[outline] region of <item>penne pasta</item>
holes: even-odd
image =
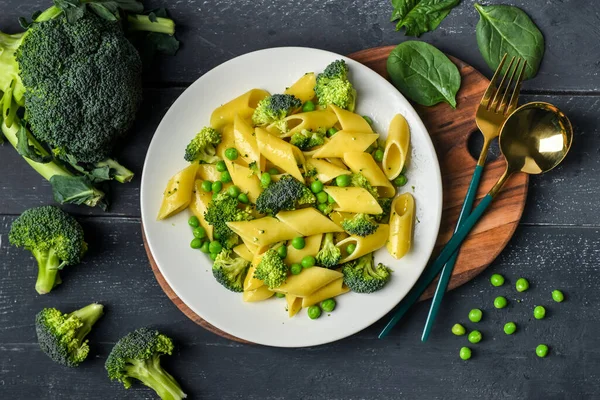
[[[222,137],[221,141],[217,147],[216,152],[217,156],[223,159],[227,162],[231,162],[225,155],[225,151],[229,148],[235,147],[234,131],[232,123],[223,127],[222,132]]]
[[[279,220],[295,231],[300,233],[303,236],[308,236],[330,232],[339,232],[343,230],[326,216],[321,213],[314,208],[309,207],[301,209],[289,211],[280,211],[276,216]]]
[[[205,230],[209,239],[212,241],[213,239],[213,226],[208,223],[205,219],[204,215],[209,205],[212,200],[212,194],[208,192],[203,191],[201,187],[201,180],[197,180],[195,181],[193,198],[190,204],[190,209],[193,214],[198,218],[201,225]]]
[[[192,199],[192,193],[199,163],[194,163],[185,168],[177,173],[168,181],[166,189],[163,193],[163,197],[157,219],[160,220],[167,218],[176,214],[188,207]]]
[[[387,245],[388,252],[396,259],[400,259],[409,252],[412,245],[412,239],[414,226],[415,212],[415,204],[414,197],[408,193],[404,193],[395,198],[391,207],[389,239]]]
[[[344,154],[343,159],[345,164],[351,169],[353,173],[362,173],[372,186],[377,188],[379,195],[383,197],[393,197],[397,191],[387,178],[386,176],[376,163],[371,154],[363,152],[349,152]]]
[[[270,95],[267,91],[259,89],[251,89],[251,90],[223,105],[214,110],[210,118],[210,125],[215,129],[220,130],[227,125],[232,125],[236,115],[238,115],[242,118],[246,119],[251,117],[259,101]]]
[[[252,262],[254,257],[254,255],[245,244],[241,243],[243,244],[238,245],[233,248],[233,252],[239,256],[247,261]]]
[[[254,130],[249,123],[238,115],[236,115],[234,119],[233,128],[233,132],[234,146],[238,149],[240,157],[249,164],[255,161],[259,167],[261,162],[260,154],[256,138],[254,135]]]
[[[215,181],[219,180],[221,174],[216,168],[216,164],[199,164],[196,176],[197,179]]]
[[[294,296],[295,295],[286,294],[286,300],[288,311],[288,315],[290,318],[297,314],[302,308],[302,298]]]
[[[366,254],[376,251],[385,245],[389,237],[390,227],[386,224],[380,224],[377,230],[373,234],[363,237],[353,235],[336,243],[336,245],[342,252],[343,257],[340,261],[340,264],[356,259]],[[355,249],[350,255],[346,251],[346,246],[352,243],[356,245]]]
[[[316,179],[325,184],[333,180],[338,176],[343,175],[348,175],[352,173],[349,170],[345,168],[322,159],[308,158],[306,160],[306,165],[308,169],[315,169],[317,172]]]
[[[287,255],[284,261],[288,266],[295,263],[301,263],[302,259],[306,256],[313,256],[317,254],[320,249],[322,238],[322,234],[317,234],[305,238],[305,247],[301,249],[296,249],[290,244],[288,244],[287,249]]]
[[[344,153],[351,152],[363,152],[373,143],[378,139],[379,135],[371,133],[367,134],[353,131],[339,131],[333,136],[311,156],[314,158],[328,158],[335,157],[339,158],[343,157]]]
[[[262,286],[258,288],[250,291],[243,291],[243,302],[253,302],[262,301],[272,297],[275,293],[269,290],[267,286]]]
[[[338,211],[354,213],[381,214],[383,210],[377,201],[366,189],[358,187],[347,187],[325,186],[323,190],[335,200],[334,210]]]
[[[327,299],[333,298],[342,294],[347,293],[350,289],[343,285],[343,278],[338,278],[327,285],[321,288],[312,294],[306,297],[302,298],[301,307],[306,308],[319,303]]]
[[[401,114],[397,114],[392,120],[390,124],[385,144],[385,148],[382,162],[383,170],[388,180],[393,180],[401,173],[407,158],[410,139],[410,132],[408,124],[406,120]]]
[[[262,258],[262,254],[255,253],[254,255],[244,281],[244,285],[243,287],[244,291],[251,291],[259,288],[264,285],[263,281],[254,277],[254,272],[255,274],[256,267],[260,262]]]
[[[259,178],[247,167],[242,166],[230,161],[226,163],[234,185],[238,186],[242,193],[246,193],[251,202],[255,203],[262,190]]]
[[[270,134],[265,130],[260,128],[256,128],[256,135],[259,151],[264,157],[278,167],[291,175],[295,178],[304,183],[304,178],[300,170],[299,165],[304,165],[305,161],[304,156],[298,148],[283,140]]]
[[[272,290],[279,293],[290,294],[300,297],[305,297],[311,295],[319,289],[333,281],[344,276],[342,273],[334,270],[318,267],[315,266],[304,270],[299,275],[291,275],[284,284]]]
[[[249,221],[229,222],[227,224],[233,232],[241,236],[245,243],[249,242],[260,248],[274,243],[288,240],[302,235],[291,227],[275,218],[267,216]]]
[[[352,131],[366,133],[372,133],[373,131],[369,123],[361,116],[357,114],[343,109],[332,104],[328,106],[329,110],[333,111],[336,115],[342,130],[348,131]]]
[[[337,117],[333,112],[322,110],[306,112],[291,115],[285,118],[288,130],[288,131],[280,137],[290,137],[293,133],[300,132],[303,130],[315,131],[320,128],[329,128],[334,126],[337,121]],[[281,133],[276,129],[267,129],[271,132],[279,135]]]
[[[289,94],[294,96],[301,100],[303,103],[307,101],[311,100],[315,98],[315,93],[314,88],[316,84],[316,75],[311,72],[305,74],[292,85],[285,90],[284,94]]]

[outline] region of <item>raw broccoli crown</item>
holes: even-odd
[[[89,346],[86,341],[81,342],[77,336],[77,330],[83,326],[83,322],[79,318],[65,314],[54,308],[45,308],[36,315],[36,331],[41,349],[45,353],[53,360],[59,364],[71,367],[76,366],[86,358],[89,352]]]
[[[356,91],[347,78],[348,68],[343,60],[337,60],[327,66],[323,73],[318,75],[315,88],[315,92],[321,106],[325,107],[331,104],[350,111],[354,111],[356,100]]]
[[[25,248],[33,253],[36,258],[51,251],[58,257],[63,266],[79,263],[87,248],[82,227],[74,218],[56,206],[42,206],[27,210],[13,222],[9,234],[9,240],[12,245]]]
[[[238,207],[239,203],[237,199],[229,196],[225,193],[221,193],[214,198],[209,205],[204,215],[207,222],[214,227],[214,233],[219,239],[225,248],[231,248],[238,243],[237,235],[227,226],[227,222],[244,221],[248,221],[254,219],[249,209],[242,209]]]
[[[358,213],[351,218],[342,220],[342,226],[345,231],[353,235],[365,237],[374,233],[378,229],[379,225],[373,221],[370,215],[362,213]]]
[[[300,205],[311,204],[315,202],[315,197],[309,189],[293,177],[289,175],[284,175],[279,181],[271,183],[258,197],[256,203],[257,211],[263,214],[270,214],[274,215],[283,210],[292,210]]]
[[[317,253],[316,258],[317,264],[322,266],[326,268],[331,268],[337,265],[341,258],[341,250],[335,246],[333,239],[334,237],[333,233],[326,233],[323,244],[321,250]]]
[[[133,122],[142,97],[141,73],[142,69],[141,59],[137,51],[124,35],[118,23],[107,21],[87,12],[81,19],[70,23],[63,14],[48,21],[34,24],[28,31],[16,55],[21,70],[20,75],[26,90],[25,96],[26,118],[30,124],[35,137],[54,148],[63,148],[81,162],[92,163],[107,158],[116,139],[129,129]]]
[[[265,252],[265,253],[256,268],[254,273],[254,277],[261,280],[270,288],[276,288],[282,285],[286,280],[288,272],[288,268],[279,255],[276,250],[270,249]]]
[[[373,252],[354,260],[344,264],[342,270],[344,283],[354,292],[359,293],[372,293],[379,290],[384,287],[391,277],[391,272],[387,267],[380,263],[376,267],[374,263]]]
[[[253,114],[252,119],[255,125],[259,125],[260,126],[269,124],[280,121],[287,116],[300,107],[301,107],[302,103],[299,99],[292,95],[286,94],[275,94],[265,98],[259,102]]]
[[[361,173],[360,172],[351,175],[351,186],[364,188],[364,189],[368,190],[371,195],[377,199],[379,197],[378,192],[376,188],[372,186],[365,176]]]
[[[212,268],[213,275],[220,284],[229,290],[235,292],[243,292],[243,285],[250,263],[241,257],[235,257],[230,250],[225,249],[218,254]]]
[[[197,133],[187,146],[184,155],[185,160],[191,162],[198,161],[206,163],[213,163],[219,160],[219,156],[216,156],[216,146],[221,142],[222,136],[218,131],[210,127],[205,127],[198,133]]]
[[[314,147],[320,146],[324,144],[326,135],[326,130],[321,128],[316,131],[304,130],[295,133],[291,136],[290,141],[291,144],[298,147],[301,150],[308,150]]]
[[[379,198],[377,201],[383,210],[384,211],[380,214],[374,216],[374,220],[378,222],[379,223],[384,223],[388,222],[391,211],[391,205],[394,199],[392,198]]]

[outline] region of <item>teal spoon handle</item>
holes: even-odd
[[[428,338],[440,307],[458,257],[459,251],[457,250],[443,267],[432,301],[427,319],[425,325],[421,340],[425,342]],[[456,226],[454,233],[459,229],[462,223],[466,220],[472,209],[473,205],[479,185],[483,169],[483,165],[478,164],[475,169],[464,200],[462,208]]]

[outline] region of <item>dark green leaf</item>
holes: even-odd
[[[542,34],[526,13],[516,7],[503,5],[491,6],[474,5],[481,16],[476,28],[477,43],[480,51],[485,61],[492,70],[496,70],[505,52],[510,57],[521,57],[527,61],[527,65],[524,78],[529,79],[536,75],[544,53],[544,38]]]
[[[161,33],[151,32],[146,35],[145,41],[145,45],[152,47],[154,51],[162,53],[169,55],[175,55],[179,48],[180,42],[173,36]]]
[[[61,204],[75,204],[79,205],[96,199],[97,193],[89,180],[83,176],[70,176],[56,175],[51,177],[50,182],[51,183],[55,200]]]
[[[17,134],[17,151],[20,155],[38,163],[47,163],[51,161],[52,157],[46,154],[42,154],[40,150],[30,144],[28,130],[22,125]]]
[[[157,17],[155,13],[154,12],[150,12],[148,15],[150,21],[153,22],[157,22]]]
[[[65,9],[64,12],[69,23],[73,23],[77,21],[82,18],[85,14],[85,5],[81,5],[81,6],[69,8]]]
[[[396,30],[400,30],[402,27],[406,27],[406,35],[411,36],[419,36],[423,33],[435,30],[452,9],[458,4],[460,0],[392,0],[392,4],[394,8],[390,21],[397,21]]]
[[[118,18],[118,12],[116,15],[107,8],[101,4],[94,3],[90,3],[89,6],[93,12],[103,19],[110,21],[116,21]]]
[[[456,108],[456,94],[460,88],[461,78],[458,69],[446,55],[433,46],[423,42],[408,41],[400,44],[392,51],[387,61],[387,70],[390,78],[396,87],[407,97],[420,104],[427,106],[432,106],[441,102],[446,102]]]

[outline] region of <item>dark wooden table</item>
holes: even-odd
[[[408,39],[388,22],[391,9],[388,0],[296,2],[276,0],[152,1],[147,5],[169,4],[184,46],[176,57],[163,60],[147,70],[145,103],[121,159],[137,173],[134,183],[114,187],[114,205],[108,213],[81,207],[67,207],[82,221],[91,247],[83,265],[63,271],[65,284],[48,296],[39,296],[34,292],[35,263],[27,252],[8,246],[7,234],[11,223],[24,209],[53,202],[49,186],[7,144],[0,149],[0,399],[89,399],[154,398],[153,393],[138,384],[128,391],[107,379],[103,365],[112,344],[128,331],[144,325],[154,325],[177,340],[177,352],[163,361],[193,399],[445,399],[464,398],[499,399],[600,399],[600,199],[600,27],[596,0],[509,1],[527,11],[546,35],[546,53],[539,75],[525,84],[523,101],[540,100],[553,102],[565,111],[575,125],[575,143],[564,164],[548,175],[532,178],[526,210],[515,236],[503,253],[482,276],[449,294],[427,345],[419,341],[428,304],[420,304],[385,341],[375,338],[387,318],[362,332],[333,344],[307,349],[280,349],[237,344],[209,333],[187,319],[163,294],[150,270],[142,244],[140,224],[139,183],[145,151],[164,112],[191,82],[220,63],[251,50],[285,45],[312,46],[344,54],[375,46],[398,43]],[[69,310],[93,301],[105,303],[107,313],[90,336],[92,347],[89,359],[75,370],[57,366],[38,349],[34,328],[34,314],[45,305]],[[474,29],[478,19],[472,0],[463,0],[436,31],[420,38],[490,74],[477,49]],[[468,342],[449,333],[454,322],[466,323],[469,309],[481,306],[486,316],[478,326],[485,339],[473,347],[475,356],[467,363],[459,359],[457,350]],[[0,30],[17,31],[17,18],[47,7],[50,0],[0,0]],[[509,285],[493,289],[487,280],[494,271],[506,275]],[[522,295],[514,292],[514,283],[520,275],[529,278],[532,288]],[[507,311],[493,309],[494,296],[504,293],[511,300]],[[547,304],[548,318],[539,322],[532,318],[533,305]],[[552,348],[547,359],[538,359],[533,351],[538,343],[546,343]],[[501,328],[509,319],[519,323],[518,334],[506,337]],[[567,300],[561,304],[552,303],[549,292],[557,287],[565,292]]]

